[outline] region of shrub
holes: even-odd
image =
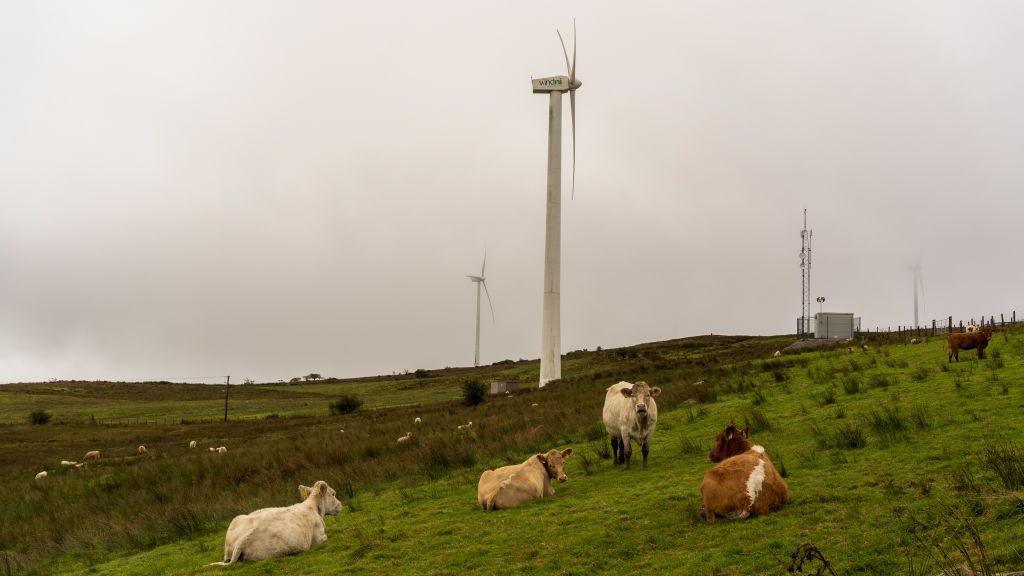
[[[429,376],[429,372],[425,369],[416,369],[413,374],[415,378],[420,379],[426,378]]]
[[[37,409],[32,411],[29,416],[29,420],[31,424],[38,425],[45,425],[51,420],[52,416],[50,413],[45,410],[41,409]]]
[[[469,406],[475,406],[481,404],[485,400],[487,392],[486,386],[478,380],[467,380],[462,387],[462,397],[465,404]]]
[[[330,405],[330,410],[332,414],[349,414],[357,411],[363,406],[363,400],[354,394],[347,394],[340,397],[332,403]]]

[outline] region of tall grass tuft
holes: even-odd
[[[927,430],[931,428],[931,421],[926,407],[922,405],[916,405],[911,412],[911,419],[918,430]]]
[[[773,424],[767,416],[757,408],[752,408],[746,412],[745,419],[752,433],[756,433],[762,431],[769,431],[773,429]]]
[[[834,387],[829,387],[822,396],[819,400],[822,406],[828,405],[835,404],[836,400],[836,395]]]
[[[892,383],[892,379],[887,375],[879,373],[876,373],[869,376],[867,385],[871,388],[878,388],[887,389]]]
[[[1007,489],[1014,490],[1024,488],[1024,452],[1018,446],[1007,443],[988,445],[984,450],[983,457],[987,466],[1000,480]]]
[[[924,382],[929,378],[931,374],[931,370],[924,366],[919,366],[912,371],[910,375],[912,381],[917,382]]]
[[[846,394],[851,395],[859,393],[861,389],[861,379],[855,375],[843,375],[842,382],[843,389]]]
[[[705,447],[698,442],[689,437],[682,437],[680,450],[682,454],[690,455],[695,454],[702,454],[706,452]]]
[[[865,419],[872,431],[880,437],[891,440],[904,438],[908,428],[905,420],[900,413],[898,406],[886,405],[878,409],[872,409],[867,415]]]

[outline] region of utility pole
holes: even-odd
[[[226,376],[225,390],[224,409],[224,422],[228,422],[228,399],[229,395],[230,375]]]

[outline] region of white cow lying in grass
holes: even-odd
[[[249,514],[236,516],[232,521],[226,534],[223,561],[210,564],[224,566],[241,561],[258,560],[301,553],[327,540],[324,519],[324,515],[336,515],[342,510],[342,504],[336,497],[336,492],[323,481],[317,481],[312,488],[300,485],[299,494],[304,498],[303,502],[286,507],[260,509]]]

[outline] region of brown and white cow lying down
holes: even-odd
[[[299,491],[302,502],[286,507],[260,509],[249,514],[236,516],[232,521],[226,534],[223,561],[210,564],[226,566],[241,561],[257,560],[300,553],[326,541],[324,515],[337,515],[343,507],[336,497],[336,492],[323,481],[317,481],[312,488],[300,485]]]
[[[633,384],[626,382],[620,382],[609,387],[606,392],[606,397],[603,409],[603,422],[610,436],[614,457],[614,464],[623,464],[627,470],[630,465],[633,440],[641,446],[644,467],[647,464],[650,440],[656,427],[657,419],[657,405],[654,398],[660,394],[660,388],[650,388],[646,382],[637,382]]]
[[[959,350],[966,350],[977,349],[979,359],[984,359],[984,352],[988,345],[992,335],[991,329],[987,327],[978,331],[963,333],[949,333],[948,338],[949,350],[948,354],[949,362],[952,362],[954,358],[959,362]]]
[[[730,519],[740,519],[755,515],[763,515],[781,509],[789,497],[788,487],[761,446],[753,444],[747,440],[748,430],[741,430],[731,423],[724,431],[718,434],[715,446],[709,454],[709,459],[717,464],[707,472],[701,486],[702,504],[700,516],[711,524],[719,517]]]
[[[571,447],[561,451],[553,449],[545,454],[536,454],[520,464],[501,467],[494,470],[487,470],[483,472],[478,484],[478,502],[484,510],[506,509],[516,507],[525,502],[530,500],[553,496],[554,490],[551,485],[551,480],[555,479],[564,483],[567,479],[564,468],[564,461],[572,452]]]

